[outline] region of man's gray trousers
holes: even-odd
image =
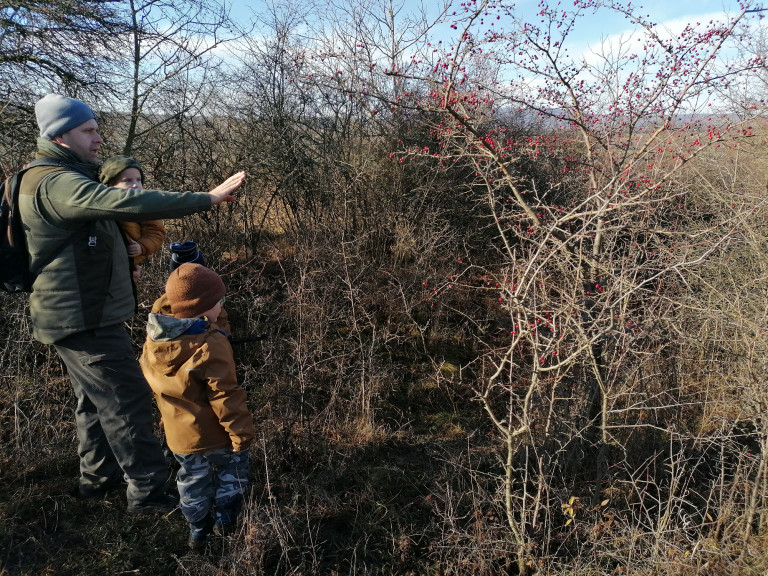
[[[132,347],[129,335],[122,324],[71,335],[53,344],[66,366],[77,400],[75,415],[79,444],[81,493],[116,484],[122,476],[128,482],[127,493],[128,503],[140,504],[164,491],[168,486],[169,470],[160,443],[153,431],[152,392],[142,373]]]

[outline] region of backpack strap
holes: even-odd
[[[91,178],[92,176],[76,165],[52,157],[42,156],[31,161],[22,168],[24,171],[30,168],[41,166],[51,166],[60,167],[68,170],[75,171]]]

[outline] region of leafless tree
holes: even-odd
[[[0,6],[0,116],[2,123],[0,153],[3,159],[3,168],[6,173],[16,169],[27,159],[34,145],[35,127],[32,116],[32,103],[42,94],[53,91],[75,96],[91,97],[108,92],[110,87],[104,72],[113,62],[107,47],[118,23],[115,7],[112,3],[89,1],[79,3],[53,0],[49,1],[15,3],[3,2]]]
[[[125,119],[124,135],[120,129],[121,153],[127,155],[140,154],[145,141],[158,140],[158,136],[173,133],[178,118],[194,119],[205,112],[211,93],[219,81],[216,71],[219,64],[217,50],[240,35],[230,18],[225,5],[193,0],[182,2],[169,2],[162,0],[128,0],[120,13],[121,21],[120,33],[114,36],[112,48],[119,56],[112,76],[118,95],[114,106],[117,116]]]

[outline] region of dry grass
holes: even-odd
[[[73,418],[74,398],[54,352],[29,339],[24,297],[0,295],[3,373],[0,386],[0,575],[7,576],[127,574],[209,576],[271,575],[484,576],[518,574],[549,576],[763,575],[767,571],[763,352],[765,299],[754,263],[764,261],[760,230],[701,269],[672,309],[681,332],[638,334],[634,358],[612,377],[618,401],[611,407],[611,443],[602,446],[586,413],[588,388],[577,371],[533,392],[534,423],[508,469],[506,448],[477,398],[497,352],[506,348],[511,327],[499,312],[497,291],[473,270],[454,283],[458,255],[486,232],[461,210],[452,221],[453,230],[435,220],[415,222],[371,216],[378,229],[353,241],[335,225],[287,237],[236,224],[258,211],[247,206],[214,216],[169,223],[169,240],[198,239],[210,265],[222,272],[229,289],[227,305],[235,336],[266,335],[266,339],[235,345],[239,373],[261,435],[251,454],[252,492],[237,534],[213,543],[205,555],[187,554],[185,524],[178,512],[164,518],[127,517],[124,496],[118,492],[96,501],[79,501],[71,495],[78,472]],[[148,261],[139,288],[141,312],[130,325],[137,353],[144,338],[145,314],[167,278],[167,252]],[[519,405],[526,367],[518,363],[510,373],[506,395],[493,399],[493,408]],[[748,278],[749,292],[733,289]],[[387,237],[386,222],[398,222]]]

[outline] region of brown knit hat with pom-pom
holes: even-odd
[[[184,263],[171,273],[166,284],[166,295],[174,316],[181,318],[196,318],[212,308],[224,297],[226,290],[223,282],[220,276],[210,269],[199,264],[189,263]]]

